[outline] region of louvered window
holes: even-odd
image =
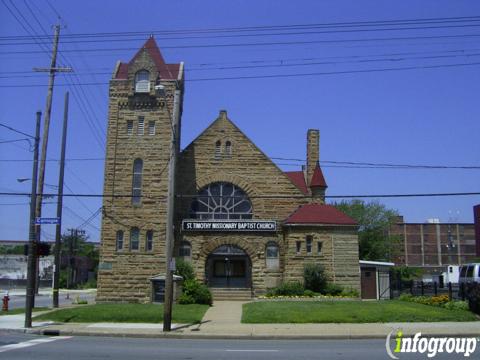
[[[139,116],[138,118],[138,122],[137,135],[144,135],[144,118],[143,116]]]
[[[148,134],[151,135],[155,135],[155,121],[149,121],[148,130]]]
[[[127,135],[133,135],[133,122],[132,120],[128,120],[127,123]]]
[[[221,157],[221,142],[219,139],[215,144],[215,155],[214,153],[215,159],[220,159]]]
[[[232,151],[232,146],[230,141],[226,141],[225,146],[225,156],[227,157],[231,157]]]

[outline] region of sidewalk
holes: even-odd
[[[33,329],[23,329],[23,315],[0,316],[0,328],[4,328],[4,324],[10,324],[12,330],[38,334],[53,335],[127,336],[132,337],[161,337],[207,339],[226,339],[230,338],[241,339],[362,339],[379,338],[384,339],[392,331],[402,330],[405,337],[420,332],[425,336],[480,336],[480,322],[445,322],[423,323],[381,323],[359,324],[241,324],[242,302],[238,301],[217,301],[212,307],[208,309],[201,324],[191,325],[173,324],[173,332],[167,333],[162,332],[162,324],[101,323],[91,324],[86,323],[78,324],[73,323],[59,324],[35,324]]]

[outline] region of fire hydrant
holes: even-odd
[[[3,299],[2,311],[8,312],[8,303],[10,299],[8,293],[6,293],[3,298],[2,301]]]

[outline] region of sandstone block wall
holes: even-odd
[[[151,287],[149,278],[165,272],[165,246],[166,200],[168,188],[168,162],[170,158],[171,128],[171,115],[173,111],[173,98],[176,85],[174,81],[159,81],[165,88],[165,97],[155,93],[154,87],[158,72],[150,56],[145,51],[129,68],[128,80],[112,80],[110,84],[110,96],[107,143],[105,167],[104,194],[101,239],[100,270],[99,268],[97,301],[102,302],[112,301],[119,302],[146,302],[150,300]],[[143,160],[142,187],[142,196],[140,204],[132,204],[133,161],[138,158]],[[141,69],[149,69],[151,82],[150,93],[134,94],[134,74]],[[138,227],[140,231],[138,250],[130,250],[130,232],[133,227]],[[116,235],[119,230],[124,231],[124,243],[122,251],[116,249]],[[146,248],[146,231],[153,231],[153,249],[148,252]],[[138,121],[140,116],[144,118],[144,130],[143,135],[138,134]],[[149,135],[149,121],[155,121],[155,135]],[[127,121],[133,122],[133,131],[129,135],[127,131]]]

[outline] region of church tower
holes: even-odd
[[[166,64],[153,37],[150,37],[129,63],[118,62],[113,73],[109,88],[109,112],[105,168],[103,210],[101,237],[101,255],[99,267],[97,302],[150,302],[151,290],[150,278],[165,271],[165,240],[168,182],[168,165],[171,155],[171,142],[173,130],[177,139],[175,151],[179,151],[179,142],[184,85],[183,63],[173,64]],[[176,130],[174,132],[174,118],[178,119]]]

